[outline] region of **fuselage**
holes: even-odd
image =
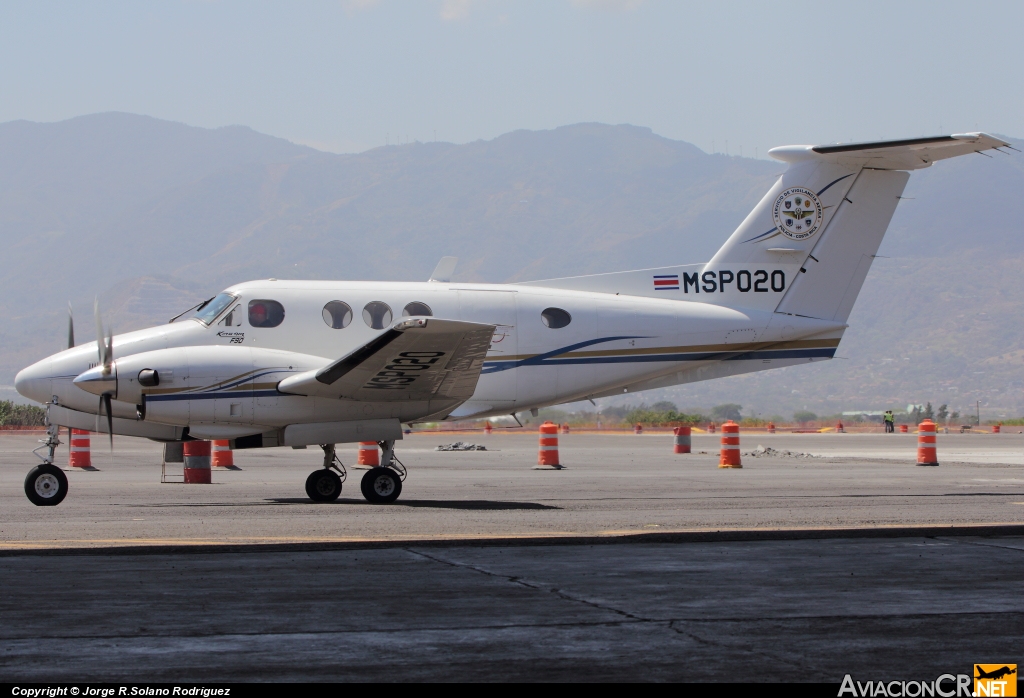
[[[226,288],[227,304],[207,322],[194,318],[114,336],[114,359],[137,370],[148,361],[163,361],[161,386],[116,394],[112,404],[114,417],[183,426],[202,424],[279,427],[289,424],[385,417],[410,422],[433,419],[497,415],[610,394],[830,358],[841,333],[822,334],[829,324],[792,317],[781,323],[771,313],[676,300],[514,285],[263,280]],[[375,404],[281,394],[275,386],[290,375],[324,366],[377,337],[406,314],[495,324],[496,329],[472,399],[442,414],[409,405]],[[20,372],[15,383],[24,396],[94,415],[98,410],[97,396],[80,388],[72,380],[99,362],[95,342],[60,352]],[[801,341],[812,334],[821,339]]]

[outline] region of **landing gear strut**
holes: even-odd
[[[378,504],[392,503],[398,499],[402,490],[402,484],[407,474],[405,467],[394,455],[394,446],[395,442],[392,440],[377,442],[382,451],[381,465],[373,468],[366,472],[361,481],[361,490],[365,499],[371,503]]]
[[[321,444],[324,454],[323,468],[311,473],[307,479],[305,484],[306,494],[315,502],[331,502],[336,500],[341,493],[343,484],[347,477],[347,473],[343,465],[337,456],[334,444]]]
[[[64,472],[54,464],[55,449],[60,445],[59,436],[59,426],[50,424],[47,429],[47,438],[39,442],[43,444],[32,452],[43,462],[30,470],[25,480],[24,486],[26,495],[31,502],[38,506],[55,506],[62,502],[68,491],[68,481]],[[38,453],[44,449],[48,451],[45,455]]]

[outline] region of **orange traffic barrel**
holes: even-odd
[[[380,456],[378,443],[371,441],[369,442],[359,442],[357,458],[357,465],[366,466],[380,466]]]
[[[842,421],[838,421],[836,427],[836,432],[839,433],[845,433],[844,427]]]
[[[720,458],[719,468],[742,468],[740,452],[740,447],[739,426],[730,419],[722,427]]]
[[[635,424],[634,429],[634,434],[638,434],[638,435],[643,433],[643,429],[642,425],[638,423],[639,424]]]
[[[708,430],[707,428],[708,433],[712,434],[716,433],[716,427],[714,423],[710,423],[708,426]]]
[[[691,427],[677,427],[673,429],[674,439],[674,453],[679,454],[687,454],[691,453]]]
[[[993,426],[992,431],[993,434],[997,434],[1001,433],[1001,424],[998,424]]]
[[[184,482],[190,484],[211,484],[211,442],[202,440],[184,441],[183,448],[184,470]]]
[[[558,442],[558,426],[550,421],[546,421],[540,426],[539,435],[538,467],[553,468],[562,468],[559,461]]]
[[[904,424],[900,424],[902,425],[899,425],[900,433],[908,433],[908,425]]]
[[[484,432],[485,434],[489,435],[492,433],[493,429],[492,425],[488,420],[486,423],[485,421]]]
[[[936,425],[930,420],[927,419],[919,424],[918,442],[917,464],[924,466],[938,466],[936,442]]]
[[[564,434],[569,434],[570,432],[570,426],[567,424],[562,424],[561,427],[561,433]]]
[[[72,429],[71,434],[69,457],[69,466],[86,470],[98,470],[93,467],[91,462],[90,439],[90,432],[86,430]]]
[[[773,422],[769,422],[767,429],[767,433],[770,434],[775,434],[776,432],[776,427]]]
[[[233,463],[233,451],[231,450],[229,440],[214,440],[212,450],[212,466],[232,470],[242,470]]]

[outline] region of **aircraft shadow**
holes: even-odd
[[[560,510],[560,507],[531,502],[494,501],[486,500],[401,500],[387,506],[396,507],[430,508],[443,509],[504,511],[505,510]],[[304,498],[273,498],[265,501],[280,504],[289,504],[317,506],[323,505]],[[374,506],[364,500],[348,499],[340,499],[330,504],[339,505],[363,505]]]

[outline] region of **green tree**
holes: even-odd
[[[940,423],[945,423],[950,415],[949,416],[948,406],[947,404],[943,404],[938,407],[937,413],[937,417]]]
[[[795,421],[801,423],[805,423],[817,420],[817,416],[814,412],[808,411],[796,411],[793,416]]]
[[[651,407],[652,410],[660,412],[676,412],[678,408],[675,403],[668,401],[661,401],[654,403]]]
[[[922,414],[922,418],[934,421],[935,415],[933,409],[932,404],[929,400],[926,405]]]
[[[741,418],[741,414],[742,406],[734,403],[727,403],[712,407],[712,415],[718,420],[723,421],[730,420],[738,422]]]

